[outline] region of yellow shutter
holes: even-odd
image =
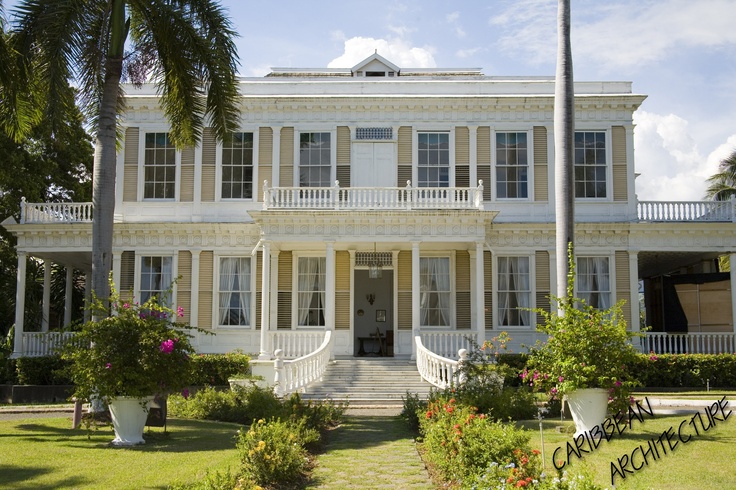
[[[282,329],[290,329],[292,320],[292,279],[293,259],[291,251],[280,251],[278,261],[278,299],[277,328]]]
[[[351,317],[350,298],[350,256],[348,251],[336,251],[335,264],[336,269],[335,286],[336,290],[335,297],[335,329],[349,329]]]
[[[401,126],[398,131],[397,182],[397,187],[405,187],[407,182],[412,179],[412,128],[408,126]]]
[[[181,176],[180,201],[185,202],[192,202],[194,197],[194,161],[195,151],[193,147],[187,147],[182,150],[181,159]]]
[[[456,322],[457,328],[471,328],[471,290],[470,267],[470,254],[466,251],[457,251],[455,260],[456,274]]]
[[[412,329],[412,251],[400,251],[398,257],[397,263],[398,283],[398,313],[397,317],[399,329]]]
[[[485,326],[486,330],[493,329],[493,317],[492,313],[493,309],[493,291],[492,286],[493,282],[492,256],[490,251],[484,251],[483,254],[484,282],[484,296],[485,318]]]
[[[294,186],[294,127],[285,127],[281,129],[280,150],[280,187],[290,187]]]
[[[533,131],[534,157],[534,201],[541,202],[547,202],[549,198],[548,193],[548,161],[547,131],[546,127],[540,126],[534,126]]]
[[[179,251],[178,258],[177,272],[180,278],[177,284],[177,306],[183,308],[183,317],[177,317],[176,322],[190,323],[192,322],[190,314],[191,306],[191,286],[192,264],[192,255],[190,251],[186,250]]]
[[[214,274],[214,253],[211,251],[204,251],[200,253],[199,298],[198,327],[208,329],[212,328],[213,304]]]
[[[624,202],[628,200],[627,169],[626,132],[625,128],[621,126],[614,126],[612,129],[612,157],[613,179],[613,197],[614,201],[622,201]]]
[[[630,328],[640,320],[632,318],[632,311],[638,311],[638,302],[636,309],[632,309],[632,302],[630,286],[630,265],[628,252],[624,251],[619,251],[615,252],[616,294],[617,301],[625,300],[622,310],[625,319]]]
[[[273,154],[273,130],[269,127],[261,127],[258,132],[259,136],[258,155],[257,163],[258,167],[258,181],[255,186],[256,192],[254,199],[260,203],[263,199],[263,184],[264,180],[269,181],[269,185],[273,186],[272,176]]]
[[[132,301],[134,296],[135,272],[135,251],[123,251],[121,255],[121,269],[120,284],[117,285],[121,298],[128,301]]]
[[[135,127],[128,127],[125,132],[123,179],[123,202],[133,202],[137,201],[139,153],[139,128]]]
[[[201,189],[201,202],[213,202],[215,198],[216,168],[216,158],[217,146],[214,132],[212,128],[204,128],[202,142],[202,166]]]
[[[550,304],[549,297],[551,290],[550,261],[549,253],[546,251],[537,251],[535,255],[536,269],[536,307],[550,312]],[[537,323],[543,323],[543,318],[541,315],[537,315]]]

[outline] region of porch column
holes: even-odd
[[[474,287],[475,293],[475,303],[477,339],[478,344],[482,346],[485,340],[485,300],[484,253],[484,243],[477,240],[474,254],[471,254],[471,262],[474,258],[475,266],[475,283]]]
[[[73,267],[67,265],[66,269],[65,300],[64,316],[64,320],[63,324],[66,328],[71,322],[73,303],[73,281],[74,277],[73,272]]]
[[[730,287],[731,291],[732,313],[732,321],[734,334],[736,335],[736,273],[736,253],[731,253],[729,257],[730,263]]]
[[[416,345],[414,337],[420,334],[420,248],[420,242],[412,242],[412,327],[411,350],[411,359],[416,361]]]
[[[639,292],[638,267],[638,251],[629,251],[630,296],[631,306],[631,311],[630,330],[633,332],[640,332],[640,317],[641,313],[640,309]],[[633,345],[638,349],[641,350],[642,339],[638,337],[632,340]]]
[[[44,281],[43,286],[42,307],[41,330],[43,332],[49,332],[50,302],[51,274],[52,265],[48,260],[44,260]]]
[[[112,277],[113,283],[118,290],[118,292],[122,292],[120,290],[122,270],[122,251],[113,251],[112,266]]]
[[[326,271],[325,269],[326,276],[325,285],[326,289],[325,308],[325,325],[328,330],[335,330],[335,260],[334,242],[328,241],[326,244]]]
[[[27,253],[18,251],[18,259],[16,289],[16,304],[15,321],[14,344],[13,358],[21,357],[23,353],[24,314],[25,306],[26,274]]]
[[[262,261],[261,314],[261,324],[260,347],[259,359],[264,360],[271,360],[271,355],[268,349],[268,337],[270,314],[270,262],[270,242],[262,241]]]

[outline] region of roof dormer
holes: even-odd
[[[400,68],[376,53],[374,54],[354,66],[351,70],[354,77],[394,77],[399,75]]]

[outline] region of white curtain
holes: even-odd
[[[420,289],[420,312],[421,326],[450,326],[450,288],[449,259],[445,257],[431,257],[429,258],[421,258]],[[437,305],[432,305],[434,298]],[[437,314],[436,318],[433,313]]]
[[[220,262],[220,296],[219,305],[220,309],[219,322],[220,325],[224,325],[229,324],[228,318],[229,316],[231,297],[236,276],[237,264],[237,259],[233,258],[222,258]]]
[[[585,300],[588,305],[601,309],[605,309],[611,307],[610,288],[610,279],[608,258],[604,257],[587,257],[578,259],[577,277],[578,281],[578,289],[580,298]]]
[[[250,293],[251,263],[249,259],[240,258],[239,261],[240,267],[238,273],[238,278],[241,314],[242,314],[244,325],[250,325],[251,294]]]
[[[499,273],[499,299],[500,321],[502,325],[530,326],[530,312],[524,309],[530,307],[530,285],[529,262],[528,257],[500,257],[498,261]]]
[[[307,325],[311,305],[315,294],[319,294],[320,305],[323,307],[325,303],[325,298],[326,290],[324,268],[325,259],[321,257],[301,257],[298,262],[298,304],[299,312],[298,325]]]

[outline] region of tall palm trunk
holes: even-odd
[[[92,274],[91,289],[98,298],[107,299],[110,295],[109,275],[112,268],[112,250],[115,197],[116,163],[116,118],[123,59],[123,49],[127,33],[125,17],[125,0],[113,0],[110,44],[104,72],[104,84],[100,103],[97,136],[94,158],[93,185],[92,262]]]
[[[574,103],[573,72],[570,32],[570,0],[558,0],[558,43],[555,92],[554,114],[555,172],[556,247],[557,295],[561,297],[565,294],[569,274],[568,247],[572,251],[574,240],[574,177],[573,173]]]

